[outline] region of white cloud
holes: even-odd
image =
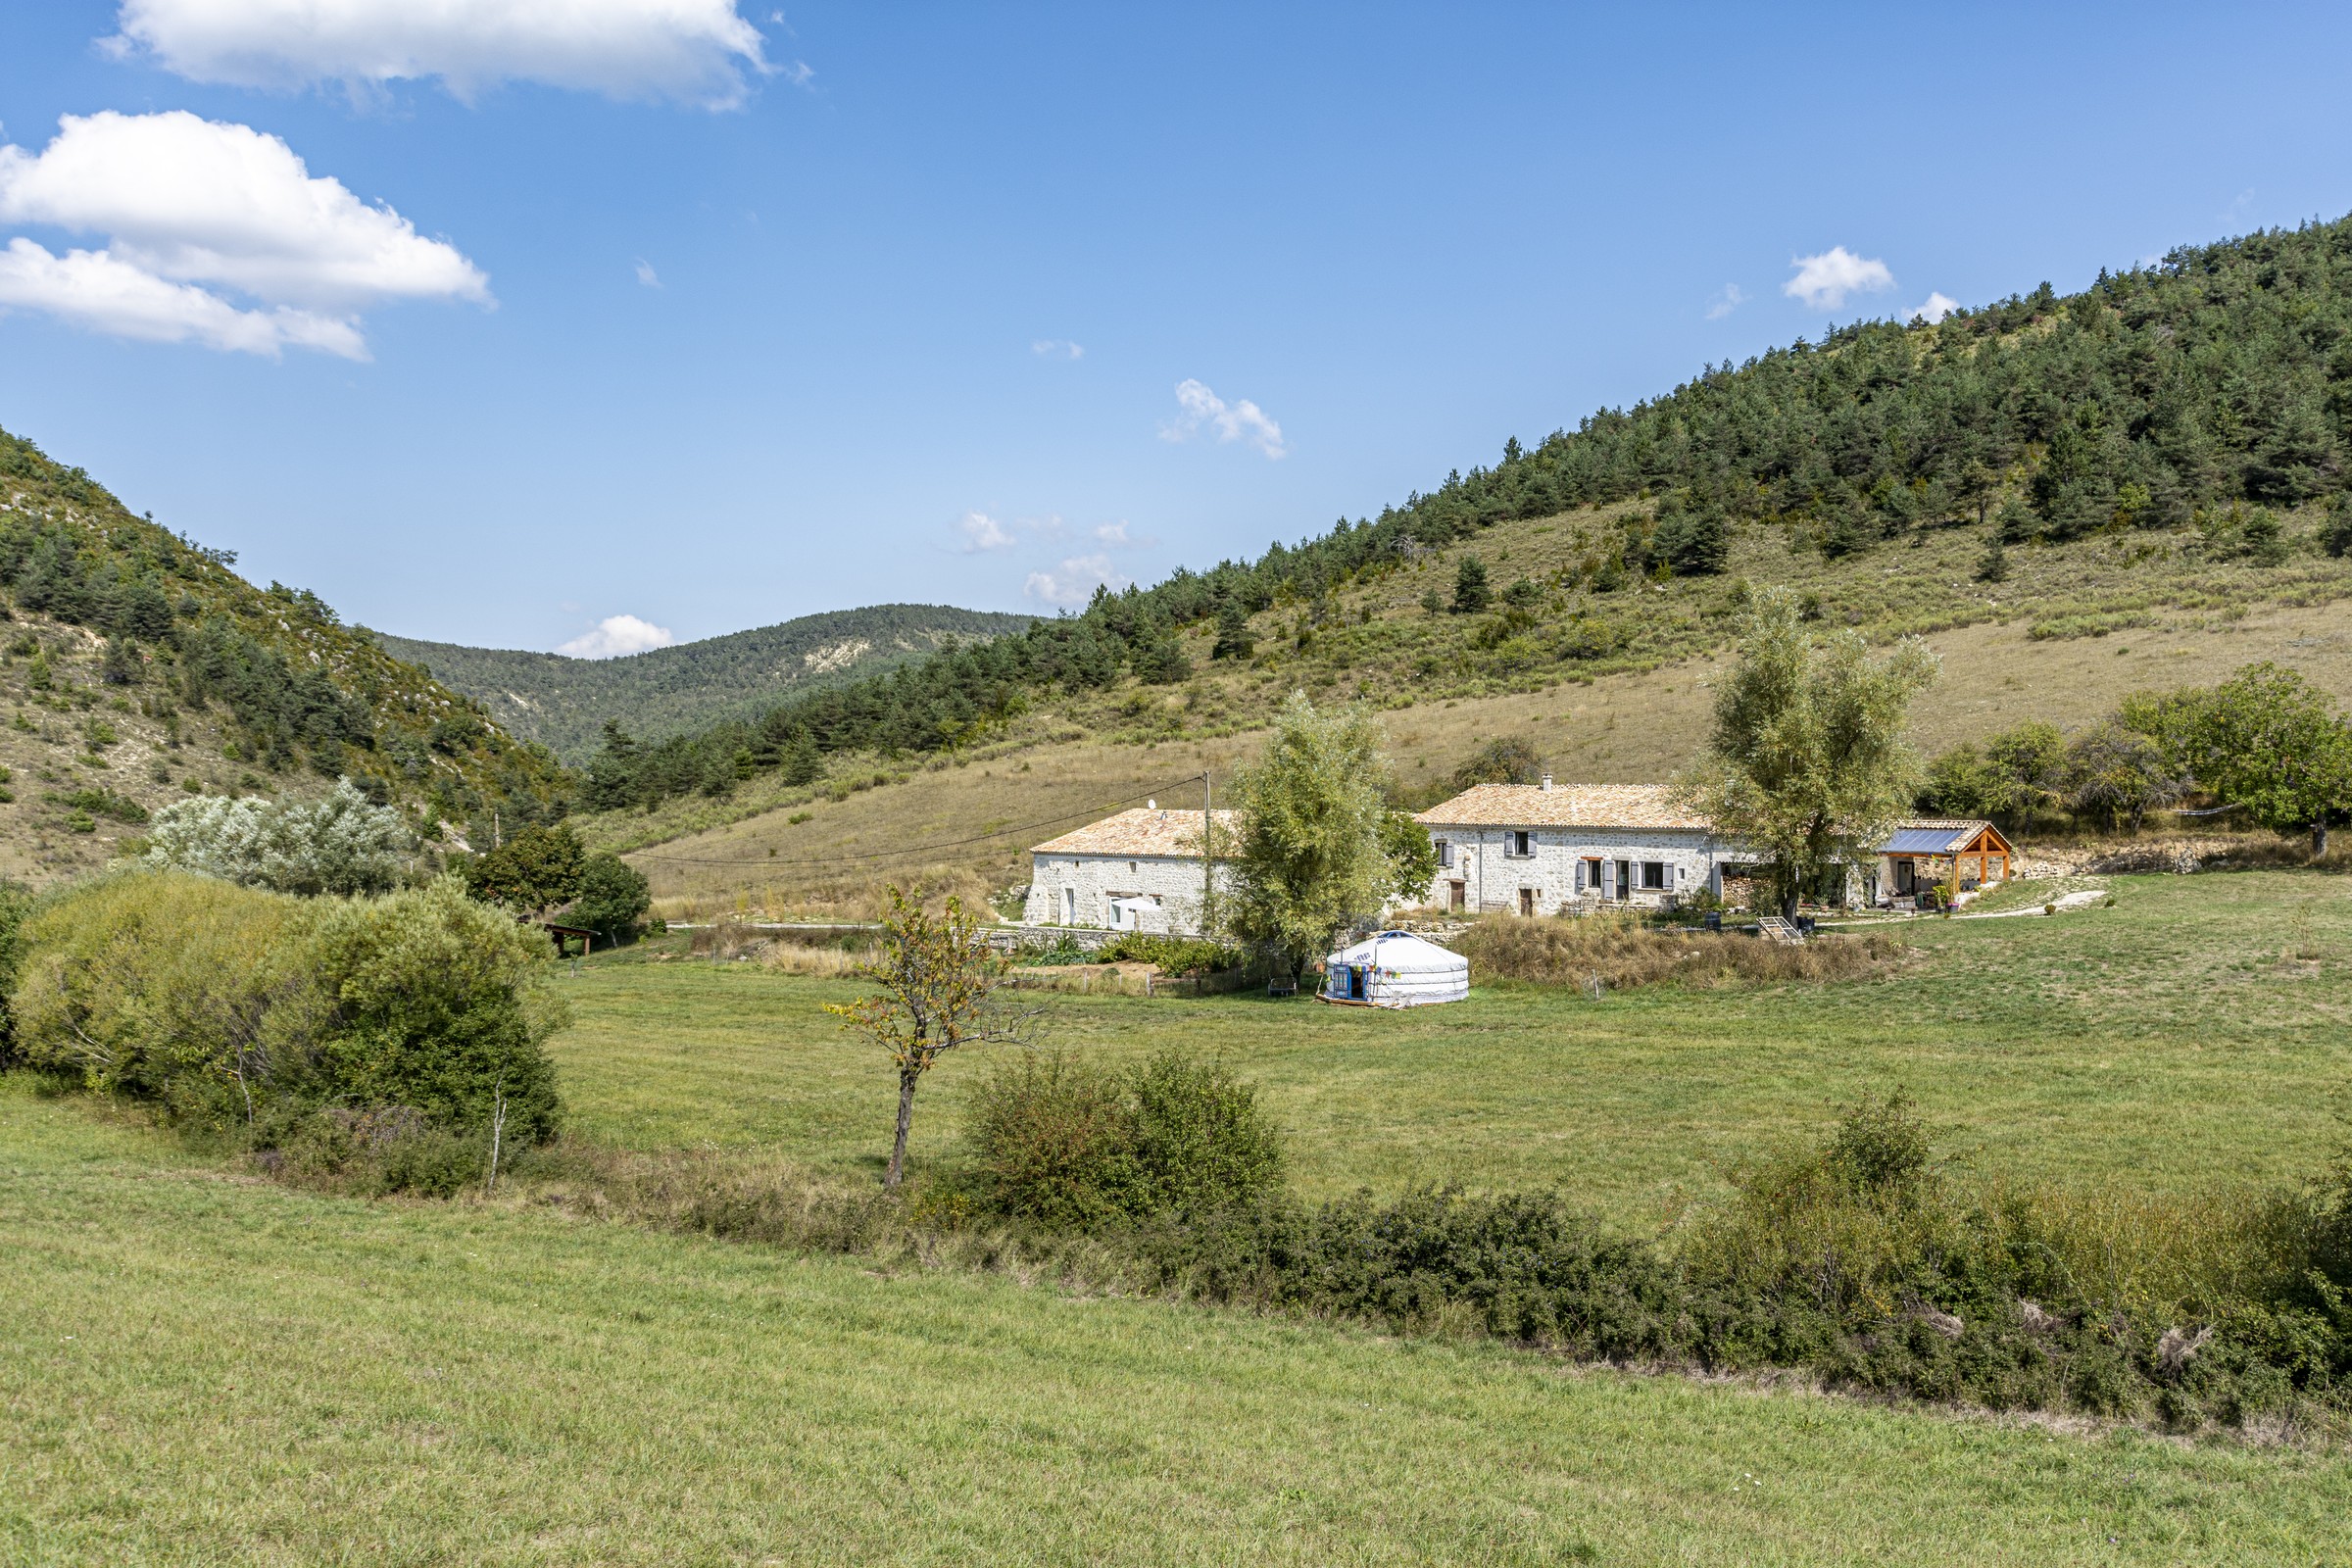
[[[112,112],[61,119],[59,134],[39,154],[0,145],[0,224],[45,226],[108,236],[105,249],[57,255],[26,238],[9,244],[10,303],[44,310],[95,329],[129,336],[272,354],[288,344],[365,359],[357,316],[366,307],[400,299],[454,298],[490,302],[486,276],[453,245],[418,235],[411,222],[385,205],[368,206],[332,177],[314,177],[285,142],[239,124],[207,122],[183,112],[130,117]],[[262,308],[244,309],[215,290],[247,295]]]
[[[740,104],[748,90],[746,73],[768,74],[761,36],[729,0],[122,0],[118,34],[102,42],[116,56],[146,59],[191,80],[247,87],[291,88],[333,82],[360,89],[399,80],[438,77],[461,99],[505,80],[524,80],[627,99],[672,99],[722,109]],[[796,65],[795,80],[807,80],[807,67]]]
[[[956,525],[964,537],[963,551],[968,554],[1010,548],[1016,540],[996,518],[974,510],[963,514]]]
[[[1033,354],[1041,358],[1074,361],[1083,358],[1085,352],[1083,346],[1071,340],[1042,339],[1034,341],[1031,346]]]
[[[1034,571],[1027,576],[1024,591],[1029,597],[1059,606],[1085,605],[1099,585],[1117,591],[1125,588],[1131,579],[1116,571],[1106,553],[1062,560],[1054,571]]]
[[[633,614],[623,613],[603,618],[592,630],[559,646],[554,652],[566,657],[596,660],[626,656],[672,645],[677,641],[671,630],[651,623]]]
[[[1705,318],[1710,320],[1725,318],[1747,298],[1738,284],[1727,284],[1705,311]]]
[[[1162,424],[1159,433],[1163,440],[1185,441],[1203,428],[1213,429],[1219,442],[1245,441],[1271,459],[1282,459],[1288,452],[1280,426],[1251,401],[1242,400],[1229,405],[1199,379],[1187,378],[1174,388],[1182,412],[1178,417]]]
[[[1093,539],[1110,549],[1147,549],[1155,546],[1158,541],[1154,538],[1132,534],[1130,523],[1123,518],[1112,522],[1098,525],[1091,530]]]
[[[1784,293],[1819,311],[1839,309],[1851,294],[1883,291],[1894,286],[1894,278],[1882,260],[1860,258],[1839,245],[1814,256],[1791,259],[1797,272],[1784,285]]]
[[[661,289],[663,285],[655,268],[648,262],[639,258],[634,265],[635,276],[642,286],[654,289]]]
[[[368,358],[363,338],[350,321],[283,308],[271,311],[242,310],[198,287],[168,281],[102,251],[71,250],[62,258],[21,235],[0,252],[0,310],[15,308],[38,311],[84,328],[115,336],[157,342],[194,342],[216,349],[277,357],[285,346],[310,348],[356,360]]]
[[[1930,324],[1937,323],[1959,308],[1959,302],[1937,291],[1932,291],[1929,299],[1909,313],[1907,319],[1925,321]]]

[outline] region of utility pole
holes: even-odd
[[[1210,774],[1205,768],[1202,775],[1203,791],[1203,839],[1204,884],[1201,910],[1201,936],[1213,935],[1213,884],[1214,862],[1213,824],[1213,789]]]

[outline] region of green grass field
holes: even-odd
[[[1148,1301],[1076,1298],[989,1276],[877,1269],[496,1207],[328,1199],[176,1163],[156,1136],[0,1089],[0,1558],[39,1564],[1303,1563],[2235,1563],[2338,1561],[2352,1549],[2352,1456],[2046,1429],[1666,1378],[1573,1372],[1490,1346],[1404,1341]]]
[[[233,1173],[144,1125],[0,1079],[0,1561],[30,1563],[1935,1563],[2337,1562],[2352,1557],[2352,1453],[1902,1410],[1794,1391],[1575,1369],[1487,1343],[1411,1339],[1150,1300],[1087,1298],[990,1274],[723,1244],[568,1216],[523,1196],[448,1203],[332,1199]],[[1776,1132],[1818,1128],[1841,1100],[1895,1082],[1911,1089],[1956,1150],[2027,1176],[2159,1189],[2303,1176],[2343,1141],[2352,1074],[2352,902],[2340,877],[2270,872],[2113,880],[2118,906],[2070,916],[1917,923],[1918,957],[1897,978],[1816,989],[1634,992],[1598,1002],[1527,987],[1493,987],[1465,1005],[1401,1017],[1290,1003],[1052,998],[1057,1038],[1076,1050],[1137,1054],[1163,1044],[1223,1053],[1266,1087],[1311,1193],[1446,1178],[1494,1188],[1549,1181],[1638,1226]],[[564,979],[579,1019],[555,1045],[577,1132],[621,1147],[759,1150],[845,1174],[870,1172],[886,1148],[890,1073],[819,1009],[852,987],[634,951]],[[946,1156],[977,1059],[946,1065],[925,1093],[915,1142],[927,1162]]]
[[[2056,916],[1918,922],[1902,928],[1918,958],[1895,978],[1818,988],[1697,992],[1659,987],[1592,1000],[1535,987],[1482,987],[1462,1005],[1401,1015],[1239,997],[1199,1002],[1049,996],[1048,1041],[1075,1050],[1138,1056],[1162,1045],[1221,1054],[1259,1083],[1292,1138],[1299,1185],[1317,1194],[1443,1180],[1489,1188],[1553,1184],[1635,1224],[1653,1221],[1677,1193],[1712,1190],[1722,1166],[1778,1133],[1818,1130],[1842,1102],[1899,1084],[1945,1132],[1945,1150],[2023,1176],[2176,1190],[2312,1174],[2347,1137],[2352,1102],[2352,891],[2337,875],[2267,873],[2109,878],[2118,906]],[[634,1148],[760,1146],[823,1168],[879,1169],[895,1101],[888,1064],[820,1010],[856,987],[753,968],[625,956],[565,981],[580,1021],[555,1043],[576,1128],[599,1140]],[[978,1051],[936,1069],[917,1102],[917,1167],[951,1150],[961,1093],[990,1060]]]

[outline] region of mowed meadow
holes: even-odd
[[[1991,1417],[1809,1394],[1798,1379],[1711,1381],[1583,1368],[1481,1339],[1385,1336],[1335,1324],[1093,1293],[885,1252],[818,1256],[585,1217],[527,1183],[458,1202],[337,1198],[255,1178],[130,1116],[0,1084],[0,1558],[30,1563],[1351,1563],[2327,1562],[2352,1555],[2352,1455],[2327,1442],[2187,1441],[2082,1421]],[[1053,1045],[1124,1058],[1168,1047],[1221,1055],[1263,1089],[1309,1194],[1446,1181],[1494,1189],[1552,1184],[1635,1231],[1719,1190],[1725,1165],[1783,1134],[1818,1134],[1844,1102],[1899,1084],[1918,1100],[1948,1156],[2070,1187],[2173,1192],[2300,1180],[2344,1143],[2352,1101],[2352,902],[2339,875],[2265,871],[2108,879],[2115,904],[2058,915],[1912,922],[1890,973],[1822,986],[1579,992],[1485,984],[1467,1004],[1400,1016],[1238,997],[1191,1002],[1039,994]],[[622,1150],[708,1150],[870,1181],[888,1146],[891,1069],[821,1009],[855,985],[681,956],[656,942],[559,975],[576,1022],[554,1042],[572,1139]],[[917,1179],[953,1155],[963,1102],[987,1054],[936,1071],[916,1113]]]
[[[1691,990],[1664,985],[1591,997],[1544,986],[1478,984],[1468,1004],[1397,1014],[1240,996],[1196,1001],[1039,994],[1046,1046],[1134,1058],[1166,1047],[1220,1056],[1258,1085],[1290,1137],[1297,1183],[1314,1195],[1446,1182],[1483,1190],[1551,1186],[1632,1224],[1653,1222],[1679,1198],[1716,1191],[1724,1166],[1784,1133],[1817,1134],[1844,1103],[1900,1087],[1942,1133],[1941,1150],[2022,1177],[2186,1192],[2224,1183],[2293,1180],[2317,1170],[2345,1139],[2352,1106],[2352,890],[2333,874],[2275,872],[2100,878],[2116,903],[2058,914],[1911,922],[1896,929],[1908,952],[1881,978],[1817,986]],[[822,1010],[858,993],[854,984],[672,955],[658,945],[589,965],[565,986],[579,1021],[553,1042],[576,1132],[623,1148],[753,1149],[838,1173],[879,1170],[894,1109],[889,1064]],[[963,1089],[992,1066],[987,1049],[948,1058],[927,1078],[916,1107],[914,1169],[951,1153]]]

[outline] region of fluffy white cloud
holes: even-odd
[[[592,630],[558,647],[556,654],[580,659],[606,659],[630,655],[673,645],[677,639],[670,630],[651,623],[633,614],[607,616]]]
[[[184,112],[130,117],[111,112],[61,119],[59,133],[41,153],[0,145],[0,224],[44,226],[108,237],[105,249],[56,254],[22,236],[8,246],[7,303],[50,312],[88,327],[129,336],[272,354],[289,344],[365,359],[357,315],[369,306],[402,299],[452,298],[489,302],[487,278],[453,245],[424,237],[389,206],[368,206],[332,177],[314,177],[285,142],[243,125],[207,122]],[[220,288],[249,296],[260,308],[247,309],[220,295]]]
[[[306,347],[361,361],[368,357],[364,341],[350,321],[283,308],[271,311],[241,310],[204,289],[164,279],[103,252],[73,250],[60,258],[29,239],[17,237],[0,254],[0,307],[39,311],[88,329],[111,335],[159,342],[195,342],[211,348],[277,357],[285,346]]]
[[[1027,576],[1024,592],[1031,598],[1058,606],[1076,606],[1085,604],[1099,586],[1106,586],[1114,591],[1124,590],[1130,579],[1115,570],[1106,553],[1062,560],[1054,571],[1034,571]]]
[[[743,101],[748,73],[768,74],[760,33],[738,13],[733,0],[122,0],[118,34],[104,42],[118,56],[144,58],[192,80],[242,86],[290,88],[333,81],[358,89],[398,80],[438,77],[462,99],[504,80],[524,80],[634,99],[670,99],[725,109]],[[795,66],[795,80],[807,80],[807,68]]]
[[[654,289],[660,289],[663,286],[655,268],[648,262],[639,258],[634,265],[635,276],[642,286]]]
[[[1835,246],[1825,253],[1791,260],[1796,273],[1784,285],[1784,293],[1817,310],[1839,309],[1851,294],[1883,291],[1894,286],[1894,278],[1883,261],[1858,257],[1841,246]]]
[[[1932,291],[1928,299],[1909,314],[1908,319],[1925,321],[1931,324],[1938,322],[1959,308],[1959,302],[1937,291]]]
[[[1015,543],[1013,535],[997,520],[984,513],[975,511],[964,514],[955,525],[963,537],[964,553],[976,553],[1009,548]]]
[[[1040,339],[1033,342],[1031,346],[1033,354],[1041,358],[1073,361],[1083,358],[1084,352],[1083,346],[1071,340]]]
[[[1228,404],[1199,379],[1187,378],[1174,388],[1181,412],[1177,417],[1160,425],[1160,438],[1180,442],[1206,428],[1214,431],[1219,442],[1245,441],[1271,459],[1280,459],[1288,452],[1280,426],[1250,399]]]
[[[1709,320],[1725,318],[1746,299],[1744,292],[1736,283],[1728,284],[1709,306],[1704,314]]]

